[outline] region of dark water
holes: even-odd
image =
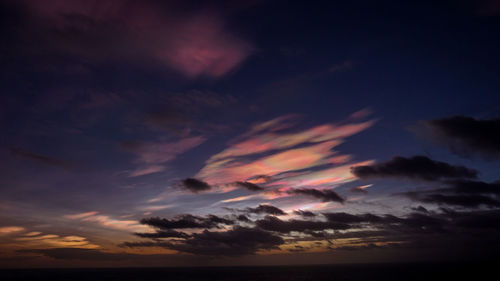
[[[379,280],[383,281],[396,280],[400,281],[411,280],[451,280],[455,281],[462,280],[500,280],[499,264],[464,263],[450,264],[403,264],[341,265],[307,266],[257,267],[224,267],[202,268],[160,268],[94,269],[12,269],[0,271],[0,280],[8,281],[23,280],[86,280],[99,281],[103,280],[138,281],[154,281],[158,280],[181,281],[213,281],[217,280],[230,281],[282,281],[286,280],[295,281],[309,280],[316,281],[329,280],[336,281]]]

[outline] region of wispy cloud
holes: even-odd
[[[247,181],[254,184],[258,182],[262,186],[278,186],[295,187],[329,185],[336,185],[354,180],[356,179],[350,172],[350,166],[373,163],[369,161],[348,164],[351,160],[351,156],[339,154],[333,149],[344,141],[348,137],[367,129],[374,124],[374,120],[336,125],[332,124],[326,124],[295,132],[291,131],[291,122],[296,123],[291,116],[284,116],[269,121],[254,125],[248,132],[237,138],[236,142],[229,144],[228,148],[212,156],[196,176],[211,185],[219,185]],[[285,192],[280,195],[275,194],[272,196],[288,196]]]
[[[30,152],[20,148],[10,148],[9,151],[14,155],[18,156],[50,166],[66,169],[70,169],[72,168],[70,164],[71,163],[51,157],[46,156],[35,153]]]
[[[88,212],[76,214],[68,215],[64,215],[63,218],[85,222],[89,222],[96,223],[104,227],[109,228],[121,230],[136,231],[140,230],[144,231],[145,227],[139,224],[139,222],[134,220],[123,220],[115,219],[107,215],[102,215],[95,211],[91,211],[93,212]]]
[[[165,170],[165,166],[161,165],[174,159],[179,155],[199,145],[205,141],[205,137],[197,136],[195,137],[184,138],[177,141],[163,142],[125,142],[120,144],[121,147],[127,151],[136,155],[135,163],[139,164],[139,167],[129,173],[130,178],[159,172]]]
[[[0,227],[0,235],[6,235],[18,232],[24,231],[25,229],[24,227],[14,226],[3,226],[5,227]]]

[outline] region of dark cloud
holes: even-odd
[[[279,245],[284,244],[284,240],[278,236],[263,230],[255,228],[235,227],[234,229],[223,232],[211,232],[206,230],[201,233],[194,233],[191,238],[184,241],[184,243],[173,244],[170,248],[183,252],[191,253],[199,255],[228,256],[235,256],[253,254],[262,249],[267,250],[277,248]]]
[[[189,236],[188,234],[181,232],[173,230],[169,230],[165,231],[159,231],[152,233],[135,233],[135,235],[136,235],[143,238],[188,238]]]
[[[267,250],[277,248],[279,245],[284,244],[284,240],[280,237],[276,235],[258,228],[248,228],[238,226],[230,230],[214,232],[206,230],[200,233],[194,233],[185,239],[176,241],[176,243],[159,241],[145,242],[129,242],[123,243],[123,246],[132,247],[162,247],[186,253],[190,253],[198,255],[221,256],[237,256],[253,254],[262,249]]]
[[[238,221],[247,222],[251,222],[249,218],[247,216],[243,215],[239,215],[238,217],[237,215],[237,219]]]
[[[218,228],[220,224],[227,225],[232,225],[235,223],[231,220],[219,217],[214,215],[210,215],[206,217],[202,217],[190,215],[183,215],[173,219],[168,219],[156,217],[149,218],[145,218],[140,221],[142,225],[143,224],[147,225],[163,230],[181,229],[198,228]]]
[[[329,221],[333,222],[350,224],[367,222],[372,223],[379,223],[384,221],[388,221],[389,220],[382,217],[371,214],[354,215],[343,212],[338,212],[340,213],[323,213],[323,214],[328,220]]]
[[[295,194],[308,196],[312,197],[317,198],[324,202],[328,202],[330,201],[343,203],[345,200],[332,190],[327,190],[309,189],[304,188],[300,189],[295,189],[290,191],[290,193]]]
[[[186,189],[187,189],[192,192],[196,193],[210,190],[211,188],[211,186],[205,182],[197,179],[191,178],[186,178],[181,182],[181,186]]]
[[[243,182],[239,181],[235,183],[235,184],[241,187],[245,188],[250,191],[259,191],[264,190],[264,188],[258,185],[248,182]]]
[[[22,157],[30,160],[50,166],[65,169],[71,169],[72,167],[70,163],[54,158],[37,154],[30,152],[24,150],[20,148],[9,148],[10,153],[14,155]]]
[[[482,206],[495,207],[500,206],[500,201],[494,197],[500,195],[500,183],[496,182],[488,183],[480,181],[466,180],[452,180],[443,182],[446,186],[443,188],[419,191],[400,193],[399,194],[407,197],[413,200],[426,203],[432,203],[440,205],[446,205],[470,208],[477,208]]]
[[[299,215],[305,217],[314,217],[318,215],[310,211],[300,210],[296,210],[295,209],[294,214]]]
[[[248,208],[244,210],[249,213],[263,214],[278,215],[286,215],[286,213],[282,210],[274,206],[261,204],[254,208]]]
[[[480,155],[487,159],[500,156],[500,118],[485,120],[481,120],[463,116],[456,116],[452,117],[432,120],[423,122],[423,127],[425,133],[438,142],[447,146],[453,152],[462,156],[470,156],[476,154]]]
[[[429,212],[426,208],[422,206],[419,206],[411,209],[414,211],[424,213],[429,213]]]
[[[490,183],[480,181],[464,180],[455,180],[453,181],[448,181],[447,183],[453,191],[458,193],[473,194],[489,194],[500,195],[500,182],[497,181]]]
[[[356,176],[363,179],[370,178],[389,178],[393,177],[400,178],[408,178],[416,180],[421,180],[434,181],[443,179],[464,178],[476,178],[478,173],[477,171],[461,166],[451,165],[447,163],[433,160],[425,156],[414,156],[410,158],[400,157],[395,157],[389,161],[368,166],[357,166],[352,168],[352,173]]]
[[[281,233],[288,233],[294,231],[298,232],[313,231],[331,230],[338,229],[349,229],[350,225],[345,223],[341,223],[326,221],[321,221],[299,220],[294,219],[286,221],[280,219],[272,216],[268,216],[261,220],[256,220],[256,225],[260,228],[265,230],[278,232]]]
[[[421,197],[418,197],[417,200],[422,202],[429,203],[443,204],[448,205],[452,205],[464,207],[478,207],[483,206],[500,207],[500,201],[499,201],[488,196],[480,195],[453,195],[435,194],[432,194]]]

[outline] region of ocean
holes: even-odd
[[[55,269],[7,269],[1,270],[0,280],[5,281],[28,280],[106,281],[158,281],[162,280],[175,281],[214,281],[218,280],[227,281],[320,281],[324,280],[339,281],[359,281],[363,280],[374,281],[385,281],[396,280],[400,281],[413,280],[454,280],[498,280],[498,274],[496,264],[464,263],[416,263],[413,264],[328,265],[308,266],[217,267],[145,268]]]

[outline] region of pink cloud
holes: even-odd
[[[81,32],[88,33],[86,37],[91,38],[96,35],[100,42],[88,42],[94,48],[85,48],[74,42],[67,42],[59,45],[64,46],[70,51],[105,59],[111,55],[126,56],[133,56],[135,61],[144,58],[152,59],[173,69],[190,78],[201,76],[216,78],[223,76],[234,69],[244,61],[253,51],[252,45],[244,40],[232,34],[228,29],[221,15],[213,11],[203,11],[187,12],[180,9],[173,4],[150,1],[109,0],[105,1],[89,0],[57,0],[53,1],[31,0],[22,0],[21,2],[31,15],[52,27],[62,30],[77,29]],[[99,33],[99,23],[106,27],[113,26],[114,33],[108,35]],[[76,15],[81,16],[91,21],[76,20],[71,17]]]
[[[230,71],[242,62],[252,51],[252,47],[247,43],[229,34],[225,29],[220,19],[212,15],[210,16],[200,16],[188,19],[184,22],[180,23],[177,31],[180,35],[165,38],[162,42],[161,47],[157,52],[158,58],[164,61],[179,71],[190,77],[194,77],[202,75],[213,77],[221,77]]]
[[[271,132],[254,135],[245,140],[235,144],[210,158],[209,162],[221,159],[252,154],[260,153],[272,150],[277,150],[284,149],[296,146],[300,144],[309,143],[316,143],[335,139],[340,142],[343,138],[356,134],[370,127],[374,124],[374,120],[370,121],[337,126],[328,124],[314,127],[297,133],[283,133]]]
[[[356,163],[351,162],[351,155],[340,154],[332,149],[345,141],[346,138],[367,129],[374,124],[374,120],[364,122],[344,123],[340,125],[326,124],[297,132],[291,132],[290,118],[280,117],[254,126],[235,143],[210,158],[196,176],[212,185],[219,186],[238,181],[250,181],[254,179],[267,178],[257,183],[272,188],[269,192],[258,195],[270,200],[287,196],[286,190],[292,188],[313,186],[322,187],[333,187],[356,179],[350,172],[350,167],[371,162],[367,161]],[[238,201],[245,196],[232,199]],[[221,190],[230,191],[234,189]]]
[[[141,167],[140,167],[130,172],[129,177],[134,177],[146,175],[160,172],[164,171],[166,168],[165,166],[157,165],[151,165],[153,166]]]

